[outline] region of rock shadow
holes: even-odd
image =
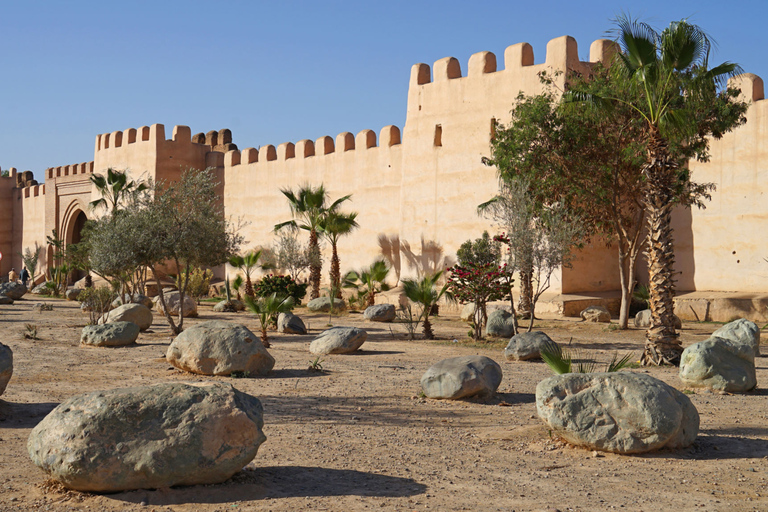
[[[691,448],[679,450],[662,450],[643,455],[644,457],[657,458],[672,458],[694,460],[752,459],[760,459],[768,457],[768,441],[764,438],[759,439],[745,436],[768,436],[768,428],[748,428],[716,429],[702,430]]]
[[[35,426],[60,403],[18,403],[10,402],[0,399],[0,428],[32,428]]]
[[[233,501],[233,493],[237,494],[238,501],[255,501],[269,499],[299,497],[324,497],[341,496],[386,497],[392,498],[413,496],[425,493],[428,487],[412,479],[352,470],[297,466],[275,466],[277,467],[249,468],[240,472],[223,484],[203,486],[180,487],[163,490],[142,490],[106,495],[107,499],[137,504],[143,501],[150,506],[165,506],[197,503],[214,504],[228,503]]]

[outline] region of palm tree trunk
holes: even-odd
[[[246,277],[245,292],[246,295],[252,298],[255,298],[255,294],[253,286],[251,280],[250,275],[246,273]],[[239,298],[239,292],[238,294],[238,300]]]
[[[338,255],[336,243],[332,241],[332,254],[330,276],[332,289],[335,290],[335,297],[341,299],[342,297],[340,279],[341,281],[340,268],[340,261]]]
[[[425,313],[425,317],[423,321],[423,329],[424,339],[430,340],[434,339],[434,334],[432,330],[430,321],[429,320],[429,315]]]
[[[674,281],[673,277],[674,253],[671,220],[673,189],[676,178],[676,165],[668,153],[667,142],[655,131],[650,134],[648,150],[648,161],[643,172],[647,180],[647,189],[645,199],[649,232],[647,256],[649,271],[649,287],[651,318],[650,326],[647,331],[645,349],[641,359],[643,365],[660,365],[665,363],[679,365],[682,347],[674,326]]]
[[[310,300],[318,298],[320,295],[321,265],[320,261],[313,261],[310,266],[310,283],[311,287],[310,296]],[[310,249],[315,255],[319,255],[319,249],[317,233],[315,230],[311,230],[309,244]]]

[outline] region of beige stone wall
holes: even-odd
[[[14,236],[13,255],[14,266],[18,272],[23,264],[20,255],[26,248],[34,249],[36,241],[39,247],[46,248],[45,240],[46,204],[46,185],[35,185],[29,187],[13,189],[13,204],[14,208],[13,223]],[[45,270],[45,249],[40,252],[37,273],[42,274]]]
[[[13,230],[15,209],[14,208],[14,191],[16,176],[16,170],[12,169],[9,177],[0,177],[0,252],[4,256],[0,262],[0,276],[6,277],[11,268],[16,267],[14,259],[13,246],[14,234]]]

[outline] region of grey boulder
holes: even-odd
[[[0,305],[12,305],[14,302],[14,300],[4,295],[0,295]]]
[[[443,360],[430,367],[421,378],[421,386],[426,396],[430,398],[441,399],[459,399],[476,395],[492,395],[498,388],[502,380],[503,375],[500,365],[488,357],[482,356],[463,356]]]
[[[605,307],[599,306],[589,306],[580,312],[580,317],[585,321],[603,323],[610,323],[611,319],[610,313]]]
[[[515,318],[510,312],[502,309],[496,309],[488,313],[486,324],[485,335],[492,337],[499,337],[508,338],[512,336],[514,332],[514,324]]]
[[[0,395],[3,394],[13,374],[13,353],[10,347],[0,343]]]
[[[65,298],[70,301],[77,301],[80,294],[83,290],[79,288],[70,288],[66,290],[65,294]]]
[[[300,335],[307,334],[307,330],[301,318],[291,313],[280,313],[277,320],[277,328],[278,332],[288,334],[295,334]]]
[[[708,388],[713,390],[729,392],[743,392],[752,390],[757,386],[754,358],[754,349],[747,344],[713,336],[706,340],[691,345],[684,350],[681,356],[679,375],[681,379],[687,386]]]
[[[699,414],[687,396],[663,382],[648,375],[625,372],[606,373],[564,374],[550,377],[540,382],[536,389],[536,404],[538,415],[553,432],[570,443],[590,449],[625,454],[646,452],[661,448],[682,448],[691,445],[697,436],[699,427]]]
[[[234,311],[236,312],[245,310],[245,306],[243,302],[235,299],[228,301],[224,300],[217,303],[213,308],[213,312],[230,312]],[[229,308],[227,307],[228,303],[231,307]]]
[[[332,327],[322,333],[311,342],[309,349],[311,353],[319,355],[332,354],[341,354],[354,352],[364,343],[367,338],[367,332],[362,329],[351,327]]]
[[[151,325],[153,321],[153,315],[150,309],[140,304],[131,303],[120,306],[104,314],[98,321],[99,324],[104,324],[116,322],[132,322],[138,325],[141,331],[147,330]]]
[[[319,297],[309,301],[307,307],[310,311],[317,312],[330,312],[331,307],[331,303],[329,297]],[[341,299],[335,298],[333,303],[334,311],[342,311],[346,309],[345,302]]]
[[[266,438],[263,433],[263,409],[259,400],[224,383],[165,383],[147,386],[93,392],[69,398],[47,415],[31,432],[27,446],[32,461],[52,478],[67,487],[81,491],[102,492],[164,488],[179,485],[215,484],[227,480],[251,461]]]
[[[16,282],[11,282],[7,283],[0,284],[0,295],[4,295],[9,298],[13,300],[18,300],[22,298],[24,294],[26,294],[28,290],[27,287],[20,283]]]
[[[647,309],[639,312],[635,315],[634,322],[634,326],[640,328],[646,328],[650,327],[651,319],[651,309]],[[682,329],[682,323],[680,319],[677,315],[673,316],[674,325],[675,329]]]
[[[152,309],[154,305],[152,299],[142,294],[125,294],[122,299],[119,297],[115,299],[112,303],[112,308],[116,308],[122,305],[129,304],[140,304],[148,308],[148,309]]]
[[[47,295],[50,293],[50,289],[48,287],[46,282],[43,282],[32,289],[30,293],[37,295]]]
[[[102,347],[124,346],[134,344],[139,335],[140,331],[139,326],[133,322],[119,321],[101,325],[91,325],[84,327],[81,336],[81,344]]]
[[[364,318],[370,321],[379,322],[391,322],[395,319],[396,311],[394,304],[379,304],[377,305],[373,305],[366,308],[363,314]]]
[[[758,325],[751,321],[746,319],[738,319],[722,326],[713,333],[711,337],[717,337],[731,340],[735,342],[747,344],[753,348],[755,356],[759,356],[760,352],[759,348],[760,342],[760,329]]]
[[[172,316],[177,316],[181,307],[181,294],[177,291],[171,291],[169,292],[164,292],[164,298],[167,310]],[[185,295],[183,305],[183,317],[194,317],[198,316],[197,305],[194,299],[188,295]],[[159,294],[154,300],[155,307],[162,315],[165,312]]]
[[[512,337],[504,350],[504,355],[507,360],[515,360],[522,361],[536,359],[541,359],[541,351],[547,349],[555,352],[558,348],[557,344],[547,335],[543,332],[539,331],[533,331],[531,332],[522,332]]]
[[[253,376],[263,376],[271,371],[276,360],[269,354],[258,336],[242,325],[223,321],[215,320],[200,323],[186,329],[173,340],[167,349],[166,358],[171,365],[188,372],[207,375],[231,375],[234,371]]]

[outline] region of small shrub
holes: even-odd
[[[578,351],[572,351],[564,350],[557,346],[551,350],[545,349],[541,350],[541,357],[547,365],[555,374],[578,373],[591,373],[599,371],[604,364],[603,372],[617,372],[631,365],[632,353],[627,353],[623,358],[619,358],[618,353],[614,353],[612,360],[608,363],[602,363],[588,358]]]
[[[269,274],[261,279],[256,285],[254,291],[257,296],[266,297],[275,294],[278,296],[288,296],[293,297],[295,305],[301,304],[301,300],[305,297],[308,284],[298,284],[291,276],[283,275],[275,275]]]
[[[27,323],[25,325],[26,332],[24,334],[24,338],[27,339],[38,340],[38,332],[37,327],[35,324]]]
[[[87,288],[80,292],[77,300],[84,305],[89,314],[90,324],[95,325],[101,317],[104,314],[110,310],[112,301],[116,298],[116,293],[109,287],[94,287]]]
[[[249,371],[232,371],[230,375],[231,378],[237,378],[235,379],[242,378],[248,378],[250,375]]]
[[[186,294],[192,297],[196,301],[199,306],[200,302],[200,298],[208,294],[210,287],[210,282],[213,276],[213,272],[209,269],[194,268],[189,274]],[[176,280],[177,288],[181,290],[181,276]]]
[[[309,371],[318,372],[322,372],[323,370],[323,366],[322,364],[323,360],[321,360],[319,356],[313,360],[310,360],[308,369]]]
[[[414,315],[411,304],[409,303],[403,305],[402,303],[396,313],[396,318],[399,323],[402,323],[407,333],[410,340],[414,340],[416,331],[420,322],[419,317]]]

